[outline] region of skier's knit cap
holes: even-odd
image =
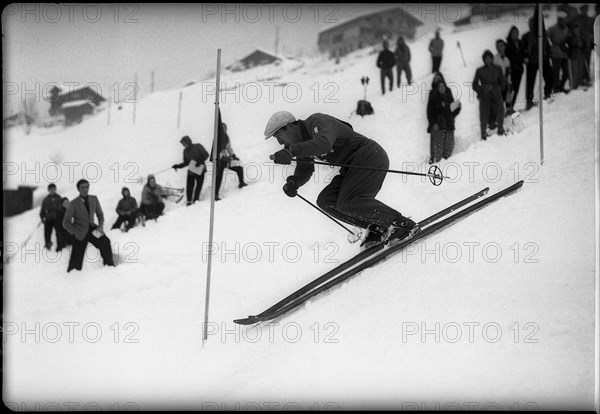
[[[124,197],[125,196],[124,192],[126,191],[129,192],[130,195],[130,189],[129,191],[128,187],[123,187],[121,193]]]
[[[271,116],[267,123],[264,133],[266,139],[267,139],[274,135],[278,130],[287,125],[291,123],[297,121],[293,114],[287,111],[278,111]]]
[[[488,56],[492,59],[494,58],[493,53],[489,50],[485,50],[482,56],[482,58],[484,61],[485,63],[485,57]]]
[[[147,177],[147,180],[149,183],[150,179],[155,179],[155,176],[153,174],[149,174]]]
[[[185,135],[187,136],[182,137],[180,141],[182,143],[186,143],[184,144],[191,145],[192,143],[192,142],[189,136]]]

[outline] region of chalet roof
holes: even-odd
[[[63,103],[61,107],[63,108],[79,107],[83,106],[87,104],[90,105],[95,105],[90,101],[86,99],[81,99],[83,100],[79,100],[67,102]]]
[[[393,6],[388,8],[379,10],[374,12],[366,13],[354,17],[350,17],[346,19],[342,19],[339,23],[333,26],[328,27],[318,32],[319,34],[328,32],[332,30],[338,29],[344,26],[349,26],[356,22],[363,19],[367,17],[374,16],[384,13],[388,13],[396,11],[399,11],[403,13],[407,16],[407,21],[412,24],[416,26],[424,24],[420,20],[407,11],[402,7],[397,6]]]

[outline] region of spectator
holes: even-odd
[[[580,85],[584,85],[583,80],[583,74],[585,70],[584,51],[585,44],[579,23],[574,23],[572,27],[572,32],[568,40],[569,51],[568,56],[572,73],[571,77],[573,84],[571,89],[577,89]]]
[[[430,164],[439,162],[442,158],[446,159],[451,156],[454,146],[454,119],[461,110],[460,102],[455,104],[453,94],[446,84],[443,76],[439,74],[430,93],[427,108],[428,127],[427,131],[430,135],[431,149]]]
[[[552,27],[548,30],[548,38],[552,44],[551,49],[551,55],[553,71],[553,93],[566,92],[564,87],[569,76],[568,51],[567,41],[569,36],[569,30],[564,17],[559,17],[557,24]]]
[[[225,168],[229,169],[236,172],[239,181],[238,188],[242,188],[247,185],[244,181],[243,167],[242,167],[238,157],[235,154],[231,146],[229,137],[227,133],[227,124],[219,122],[223,129],[219,129],[218,142],[219,156],[217,160],[217,170],[215,200],[220,200],[219,195]],[[219,121],[221,120],[219,113]]]
[[[393,86],[393,71],[392,69],[396,62],[396,58],[394,54],[389,49],[389,45],[388,41],[383,41],[382,45],[384,49],[378,56],[377,63],[377,67],[380,68],[380,74],[382,91],[382,95],[386,94],[385,93],[385,79],[388,78],[389,80],[389,89],[391,93]]]
[[[141,199],[141,203],[139,211],[142,216],[142,224],[145,224],[145,220],[156,219],[163,214],[163,212],[165,205],[162,201],[163,190],[161,186],[156,183],[155,175],[149,174],[147,180],[147,182],[143,189]]]
[[[579,7],[580,13],[573,21],[573,23],[578,23],[581,31],[581,36],[583,40],[583,48],[582,52],[584,65],[582,75],[581,84],[589,87],[591,83],[590,74],[591,53],[594,40],[594,35],[593,31],[594,19],[593,17],[588,16],[588,5],[583,5]]]
[[[64,242],[60,239],[62,236],[59,231],[58,215],[61,203],[61,199],[60,195],[56,193],[56,185],[52,183],[47,186],[49,194],[43,199],[39,215],[41,220],[44,224],[44,228],[45,248],[50,250],[52,245],[51,240],[52,230],[55,230],[57,241],[57,247]]]
[[[121,193],[123,197],[118,203],[116,210],[118,216],[117,220],[110,229],[119,229],[124,222],[126,224],[125,233],[135,226],[136,219],[138,214],[138,208],[136,199],[130,195],[130,191],[127,187],[123,187]]]
[[[410,85],[412,82],[412,74],[410,65],[411,55],[409,46],[405,42],[403,36],[400,36],[397,41],[397,44],[395,52],[397,72],[397,87],[400,88],[402,72],[405,71],[408,84]]]
[[[512,99],[509,104],[512,112],[514,111],[514,105],[516,101],[519,90],[524,69],[523,67],[524,63],[524,53],[521,40],[519,38],[519,31],[516,26],[512,26],[507,37],[506,54],[510,61],[510,75],[513,94]]]
[[[187,204],[188,206],[199,200],[199,198],[202,188],[206,171],[205,162],[208,158],[208,153],[201,143],[192,143],[192,142],[189,136],[184,136],[179,142],[184,146],[183,157],[183,162],[179,164],[175,164],[171,167],[176,170],[180,168],[188,167],[186,191],[187,191]]]
[[[66,231],[63,225],[64,216],[69,205],[69,201],[67,197],[63,197],[61,201],[61,205],[59,209],[57,221],[58,221],[57,236],[57,243],[58,243],[56,251],[59,252],[68,245],[72,245],[74,237]],[[58,236],[60,232],[60,237]]]
[[[496,42],[496,49],[498,53],[494,56],[493,63],[501,68],[502,72],[506,79],[507,83],[507,87],[502,93],[502,99],[505,104],[507,109],[510,109],[510,105],[507,101],[507,94],[509,90],[512,86],[511,84],[510,71],[510,61],[505,54],[506,50],[506,42],[499,38]],[[490,129],[496,129],[496,116],[493,106],[490,111],[491,117],[489,123],[491,124]]]
[[[524,54],[524,59],[527,68],[526,79],[526,110],[531,109],[534,105],[533,100],[535,79],[538,71],[538,62],[539,56],[538,52],[537,21],[537,11],[534,16],[529,21],[529,27],[530,31],[524,34],[522,38],[522,42]],[[553,70],[550,62],[551,48],[544,28],[542,28],[543,56],[543,62],[542,73],[544,84],[544,100],[551,96],[553,84]]]
[[[486,140],[488,135],[486,130],[490,114],[492,107],[496,111],[498,128],[497,135],[506,135],[503,128],[504,114],[504,107],[502,97],[502,92],[506,87],[506,81],[501,68],[493,63],[493,53],[487,49],[483,54],[482,58],[485,64],[476,70],[475,76],[473,82],[473,88],[477,95],[479,102],[481,136],[482,140]]]
[[[432,73],[440,72],[439,71],[443,54],[444,42],[442,38],[441,40],[439,28],[435,33],[435,38],[430,41],[429,48],[432,58]]]
[[[115,266],[114,264],[110,242],[103,229],[104,217],[98,198],[93,195],[89,195],[89,182],[84,179],[78,181],[77,186],[79,194],[68,206],[63,221],[63,225],[67,232],[74,236],[73,244],[67,272],[70,272],[72,269],[81,270],[84,256],[88,242],[100,250],[104,265]],[[94,221],[94,214],[98,219],[97,226]]]

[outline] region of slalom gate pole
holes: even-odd
[[[542,6],[540,2],[536,5],[538,13],[538,20],[537,24],[538,34],[538,81],[539,81],[538,88],[539,114],[540,136],[540,165],[543,165],[544,160],[543,141],[543,106],[542,83],[544,81],[543,76],[543,21]]]
[[[332,216],[317,206],[312,203],[301,195],[300,194],[296,194],[298,197],[317,210],[323,214],[337,224],[348,232],[353,236],[353,241],[355,237],[356,239],[357,240],[351,242],[353,243],[359,239],[360,237],[360,233],[358,234],[353,232]]]
[[[359,166],[353,165],[332,163],[328,163],[317,161],[312,161],[312,163],[319,165],[353,168],[374,171],[379,171],[389,173],[393,173],[411,175],[428,177],[434,186],[439,186],[442,182],[444,178],[448,178],[450,177],[443,176],[438,166],[432,165],[429,169],[428,173],[421,173],[405,171],[385,169],[380,168]]]
[[[205,306],[203,330],[203,345],[207,340],[207,328],[209,315],[210,286],[212,265],[213,247],[214,223],[215,198],[216,192],[217,159],[219,120],[219,91],[220,77],[221,55],[221,51],[220,47],[217,51],[217,58],[215,100],[214,127],[212,157],[212,166],[213,170],[212,179],[211,204],[209,232],[209,239],[208,243],[209,249],[209,253],[207,263],[206,294],[205,299]]]

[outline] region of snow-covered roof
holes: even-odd
[[[77,100],[63,103],[61,106],[62,108],[75,107],[84,106],[82,105],[88,104],[92,105],[94,104],[90,101],[86,99],[81,99],[83,100]]]

